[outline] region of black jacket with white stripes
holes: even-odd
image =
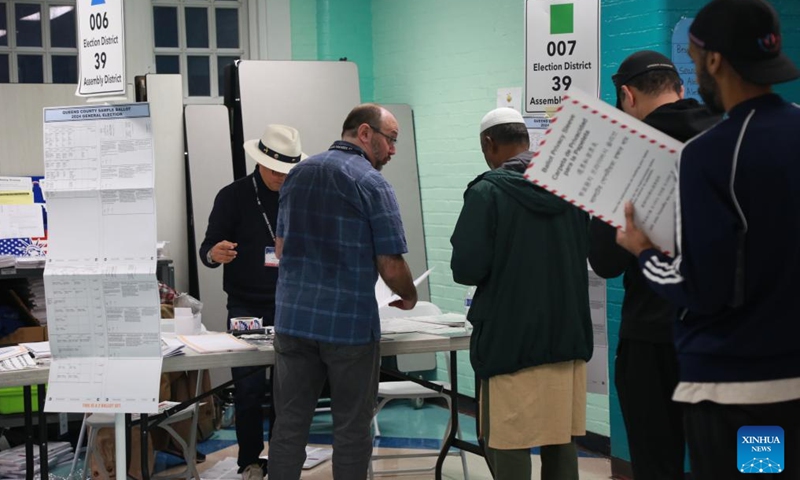
[[[800,377],[800,313],[797,306],[800,293],[800,108],[772,93],[742,102],[730,110],[725,120],[687,143],[681,155],[676,211],[676,232],[679,255],[673,259],[655,250],[643,251],[638,260],[650,286],[660,294],[684,309],[676,327],[676,345],[680,366],[680,380],[691,382],[747,382]]]

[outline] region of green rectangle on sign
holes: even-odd
[[[550,4],[550,34],[569,34],[574,33],[574,4],[568,3],[570,4]]]

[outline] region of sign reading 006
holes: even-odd
[[[76,96],[95,96],[125,93],[125,60],[123,0],[77,0],[79,46],[79,75]]]

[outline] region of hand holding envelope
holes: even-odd
[[[653,248],[659,248],[651,242],[648,236],[642,230],[638,228],[634,220],[635,206],[629,200],[625,205],[625,213],[626,223],[624,228],[617,229],[616,240],[618,244],[637,257],[645,250]]]
[[[631,201],[634,208],[629,212],[641,230],[667,253],[674,252],[675,221],[674,217],[677,182],[675,172],[683,144],[636,119],[597,99],[572,90],[551,120],[551,126],[524,175],[532,182],[617,228],[622,228],[626,221],[625,203]]]

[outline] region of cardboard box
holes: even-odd
[[[22,327],[18,329],[13,333],[7,336],[0,338],[0,346],[7,345],[13,345],[21,343],[35,342],[39,342],[48,340],[47,330],[47,326],[34,326],[32,327]]]

